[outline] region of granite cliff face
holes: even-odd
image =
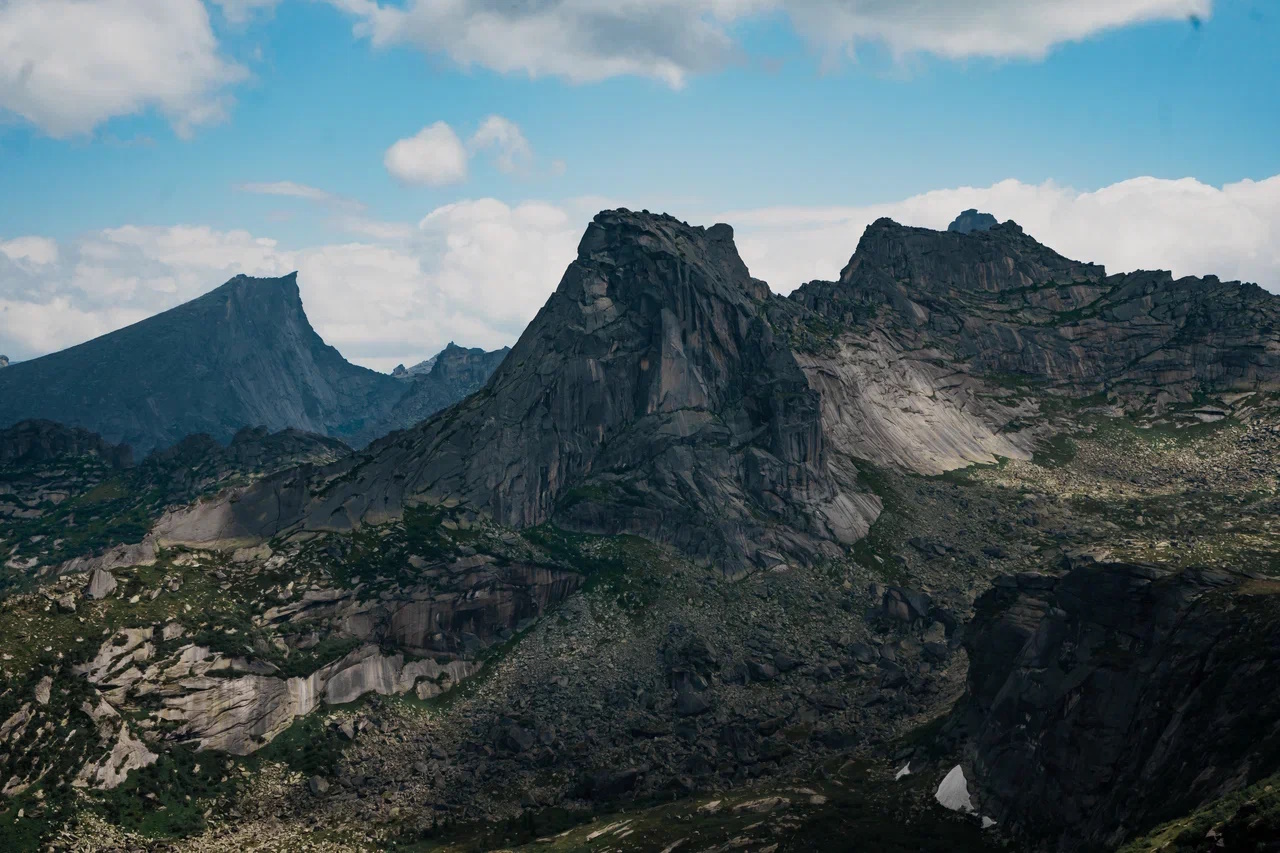
[[[964,642],[971,659],[968,692],[952,718],[967,735],[983,812],[1050,849],[1085,850],[1110,849],[1141,832],[1280,770],[1280,691],[1269,676],[1280,663],[1280,583],[1210,570],[1176,571],[1156,565],[1085,563],[1058,577],[1033,573],[1000,579],[980,601]]]
[[[202,432],[225,444],[243,427],[266,427],[270,432],[289,428],[336,437],[356,447],[413,422],[463,397],[477,383],[473,375],[426,377],[408,388],[389,376],[351,364],[312,330],[303,309],[295,274],[280,278],[260,279],[239,276],[207,294],[171,310],[64,351],[13,365],[0,376],[0,427],[35,417],[86,428],[113,442],[129,443],[139,455]],[[491,367],[500,357],[480,360],[472,375]]]

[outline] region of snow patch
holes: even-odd
[[[997,822],[989,816],[982,816],[982,829],[988,829],[996,825]]]
[[[974,810],[967,788],[967,781],[960,766],[956,764],[940,784],[935,795],[937,801],[944,807],[954,811],[963,812],[973,812]]]
[[[910,764],[909,762],[895,774],[895,781],[899,780],[905,776],[910,775]]]

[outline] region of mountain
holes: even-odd
[[[393,378],[349,363],[313,331],[303,309],[295,275],[263,280],[240,275],[204,296],[128,327],[57,353],[9,366],[0,376],[0,426],[35,417],[83,427],[111,442],[129,444],[140,454],[173,444],[189,434],[206,434],[224,443],[243,427],[260,425],[272,431],[291,428],[332,436],[359,447],[452,401],[477,383],[441,379],[408,389]]]
[[[180,850],[286,847],[308,837],[347,851],[437,845],[451,849],[841,849],[854,837],[873,850],[1147,851],[1165,849],[1269,849],[1280,812],[1274,669],[1280,632],[1280,396],[1275,297],[1252,285],[1147,271],[1119,274],[1055,253],[1010,222],[964,233],[873,222],[837,280],[807,282],[784,299],[748,273],[726,224],[698,228],[668,216],[614,209],[594,217],[555,292],[483,387],[438,414],[350,453],[296,435],[248,473],[218,454],[257,460],[267,436],[247,437],[237,451],[197,438],[155,454],[154,478],[111,468],[89,438],[23,440],[22,447],[81,448],[0,480],[2,548],[29,589],[0,597],[0,846],[165,847]],[[404,390],[430,376],[473,384],[483,357],[450,347],[424,376],[391,380]]]

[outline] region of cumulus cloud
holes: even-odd
[[[421,130],[415,136],[399,140],[390,147],[384,156],[384,164],[388,172],[401,184],[433,187],[459,183],[467,179],[470,158],[476,153],[490,153],[498,169],[507,174],[527,174],[534,160],[532,148],[517,123],[499,115],[489,115],[480,125],[465,144],[449,124],[440,120]],[[556,161],[551,170],[553,174],[563,174],[563,163]]]
[[[622,0],[606,4],[592,0],[542,0],[515,4],[506,0],[410,0],[402,4],[365,0],[328,0],[358,18],[356,31],[377,46],[409,44],[465,67],[477,66],[504,73],[560,77],[575,82],[591,82],[619,76],[648,76],[679,89],[690,75],[722,68],[741,58],[745,50],[734,40],[734,25],[766,15],[786,15],[800,35],[825,53],[852,53],[859,45],[879,43],[898,55],[926,53],[954,59],[972,57],[1039,58],[1057,44],[1083,39],[1103,31],[1144,22],[1208,16],[1213,0],[828,0]]]
[[[431,211],[417,223],[369,223],[358,241],[294,249],[244,231],[223,231],[197,226],[112,228],[59,244],[37,237],[0,238],[0,352],[24,359],[75,344],[196,297],[237,274],[278,275],[297,269],[306,312],[321,335],[351,360],[382,370],[430,357],[448,342],[491,348],[513,343],[559,282],[591,214],[602,207],[643,207],[632,200],[578,199],[555,204],[534,202],[512,205],[488,198],[456,202]],[[1209,274],[1254,281],[1280,293],[1280,176],[1213,187],[1190,179],[1135,178],[1086,193],[1051,183],[1029,184],[1009,180],[987,187],[937,190],[890,204],[859,207],[765,208],[706,214],[680,210],[679,216],[704,225],[726,220],[735,226],[737,244],[751,271],[781,293],[814,278],[835,278],[852,253],[865,226],[882,215],[909,225],[944,228],[961,209],[975,207],[1020,223],[1028,233],[1070,257],[1105,263],[1112,272],[1136,269],[1171,269],[1175,275]]]
[[[719,68],[732,59],[737,50],[722,24],[746,8],[765,4],[728,0],[627,0],[610,4],[587,0],[545,0],[529,3],[512,3],[501,0],[412,0],[404,6],[379,3],[372,0],[329,0],[359,18],[357,33],[369,37],[375,46],[411,44],[433,53],[443,54],[462,67],[478,66],[501,72],[522,72],[534,77],[555,76],[578,82],[590,82],[625,75],[650,76],[679,87],[688,73]],[[724,7],[724,21],[715,17],[713,6]]]
[[[384,154],[384,165],[393,178],[405,185],[441,186],[458,183],[466,179],[468,172],[468,153],[452,127],[442,120],[420,130],[415,136],[395,141]]]
[[[180,135],[189,135],[197,126],[223,120],[232,101],[226,88],[248,76],[245,69],[222,56],[202,0],[0,0],[0,110],[17,114],[52,136],[64,137],[88,132],[109,118],[155,109],[166,115]]]
[[[933,191],[890,204],[856,207],[780,207],[723,212],[716,217],[736,225],[740,250],[754,274],[768,281],[775,291],[785,293],[814,278],[833,279],[848,260],[865,226],[883,215],[908,225],[942,229],[963,209],[973,207],[992,213],[1000,220],[1014,219],[1030,234],[1068,257],[1105,264],[1111,272],[1139,269],[1169,269],[1176,275],[1218,275],[1224,279],[1251,280],[1280,293],[1280,175],[1261,181],[1244,181],[1214,187],[1189,178],[1177,180],[1138,177],[1085,193],[1050,182],[1033,185],[1010,179],[985,188],[962,188]]]
[[[503,173],[514,173],[526,171],[532,160],[532,150],[518,125],[510,120],[498,115],[490,115],[481,125],[471,139],[472,147],[479,150],[494,151],[496,164]]]

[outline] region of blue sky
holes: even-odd
[[[1107,262],[1249,276],[1275,289],[1280,187],[1265,182],[1280,172],[1280,7],[1254,0],[974,0],[964,15],[951,0],[680,0],[632,0],[604,16],[586,0],[540,0],[529,20],[506,20],[497,0],[420,0],[0,0],[0,99],[0,251],[0,352],[29,358],[119,326],[212,288],[236,271],[271,273],[296,264],[312,321],[351,358],[383,369],[429,355],[450,339],[492,347],[512,339],[555,284],[595,204],[667,209],[692,221],[737,212],[743,257],[783,292],[813,274],[834,275],[869,216],[886,211],[938,228],[966,202],[1006,205],[995,215],[1039,224],[1044,242]],[[394,166],[388,150],[442,121],[454,147],[409,145]],[[102,42],[103,27],[68,27],[64,15],[122,23],[126,44],[119,52]],[[74,58],[82,54],[108,69],[101,93]],[[1223,235],[1200,253],[1186,254],[1187,228],[1199,237]],[[364,318],[351,319],[344,298],[377,303]],[[191,45],[196,55],[175,55],[160,39]],[[452,168],[419,160],[452,154]],[[537,269],[517,250],[536,245]],[[1118,235],[1099,210],[1132,230]],[[493,299],[513,304],[509,312],[485,308]]]

